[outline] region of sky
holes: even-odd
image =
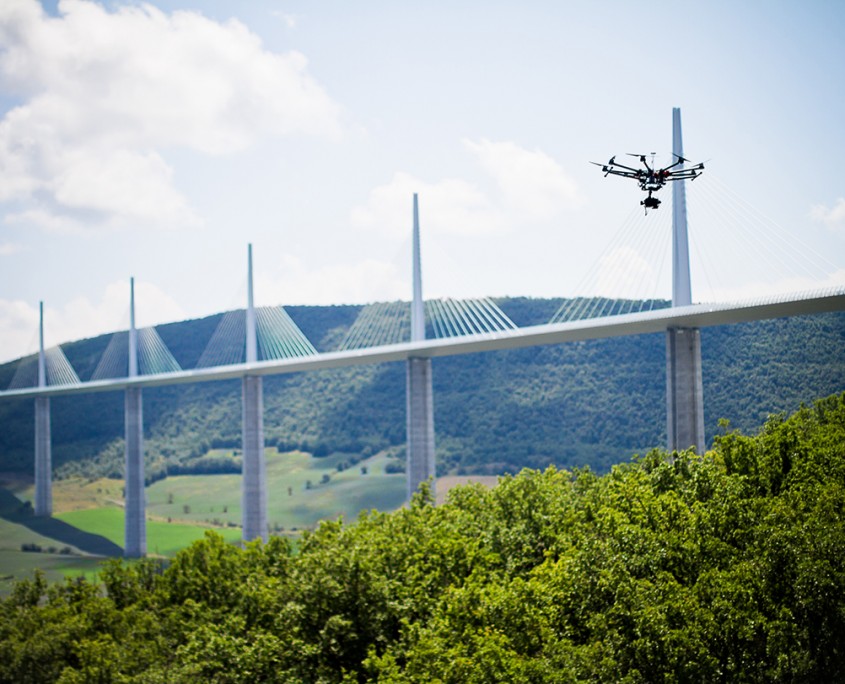
[[[845,4],[837,0],[677,2],[434,0],[423,3],[284,0],[123,2],[6,0],[0,3],[0,363],[36,351],[39,302],[44,302],[47,346],[129,326],[129,277],[135,277],[138,326],[195,318],[245,306],[247,244],[253,244],[257,305],[343,304],[410,299],[412,195],[419,193],[425,297],[572,296],[604,268],[618,285],[637,267],[656,277],[655,294],[669,297],[669,281],[639,247],[653,229],[667,250],[669,205],[638,219],[630,245],[618,233],[643,211],[634,182],[602,175],[589,161],[605,162],[612,155],[655,152],[657,163],[671,160],[673,106],[682,111],[684,154],[707,167],[703,176],[687,186],[695,300],[706,287],[723,296],[760,295],[787,283],[797,288],[845,283]],[[754,241],[733,244],[737,231],[725,217],[741,205],[753,208]],[[785,253],[814,253],[812,269],[760,257],[768,244]],[[699,275],[698,250],[709,251],[713,272]]]

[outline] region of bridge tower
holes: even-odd
[[[137,558],[146,556],[145,492],[142,391],[140,387],[129,386],[125,391],[125,537],[124,556],[128,558]],[[134,278],[130,278],[130,324],[128,342],[128,378],[135,378],[139,375],[138,352],[138,337],[135,320]]]
[[[666,334],[667,420],[667,441],[669,450],[681,450],[693,446],[698,453],[703,453],[705,447],[700,332],[698,328],[673,327],[668,329]],[[688,306],[692,303],[685,187],[685,180],[672,183],[673,197],[672,245],[673,277],[672,307]],[[673,153],[683,157],[680,108],[673,108]]]
[[[412,356],[407,359],[406,392],[407,477],[408,499],[417,490],[420,484],[432,477],[432,492],[434,491],[435,465],[434,417],[433,408],[432,364],[430,358]],[[420,239],[418,197],[416,192],[413,196],[413,246],[412,265],[413,297],[411,307],[411,342],[425,340],[425,319],[422,292]]]
[[[52,516],[51,447],[50,399],[46,396],[35,397],[35,496],[34,511],[37,516]],[[39,344],[38,367],[38,388],[46,387],[47,383],[46,360],[44,346],[44,313],[43,302],[39,302]]]
[[[266,541],[268,536],[266,506],[266,469],[264,447],[263,416],[263,389],[261,377],[247,374],[242,379],[242,538],[244,542],[259,538]],[[253,296],[253,276],[252,245],[248,244],[248,285],[246,319],[246,365],[255,363],[258,359],[256,321]]]

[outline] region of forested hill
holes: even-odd
[[[634,454],[665,443],[665,339],[657,334],[434,359],[435,422],[439,473],[504,473],[529,468],[588,466],[601,472]],[[729,417],[733,427],[751,431],[772,413],[794,411],[799,405],[845,389],[845,314],[839,313],[702,329],[702,343],[706,431],[708,443],[719,430],[719,418]],[[336,452],[365,455],[389,448],[401,457],[405,438],[405,368],[402,362],[270,377],[265,379],[265,433],[267,443],[283,450],[298,448],[320,455]],[[210,448],[237,448],[240,444],[241,399],[239,381],[144,389],[145,442],[148,478],[159,478],[167,472],[195,472],[209,465],[203,457]],[[123,392],[52,398],[53,461],[59,476],[73,473],[123,475]],[[0,470],[31,472],[34,423],[32,401],[0,401]],[[288,313],[320,351],[335,349],[362,307],[357,306],[291,307]],[[159,326],[159,333],[182,367],[193,368],[223,315]],[[512,298],[497,303],[520,326],[547,322],[563,300]],[[89,378],[109,340],[109,335],[63,345],[64,351],[82,379]],[[15,371],[15,363],[0,366],[0,387],[6,387]]]

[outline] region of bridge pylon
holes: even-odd
[[[143,430],[143,406],[142,389],[138,387],[126,387],[125,394],[125,532],[124,557],[135,558],[145,557],[147,549],[145,507],[145,480]],[[138,337],[135,320],[134,278],[130,278],[130,323],[128,341],[128,377],[133,378],[139,375],[138,352]]]
[[[670,451],[687,449],[692,446],[699,453],[703,453],[705,447],[700,332],[698,328],[686,327],[669,327],[666,332],[667,422],[667,446]],[[673,195],[672,246],[673,273],[672,307],[690,306],[692,302],[685,188],[685,180],[679,180],[672,184]],[[673,154],[683,157],[680,108],[673,108]]]
[[[34,515],[48,517],[52,515],[52,485],[50,400],[48,396],[37,396],[35,400],[35,484]],[[38,388],[47,387],[46,357],[44,347],[44,313],[43,302],[39,302],[39,343],[38,366]]]
[[[409,500],[422,482],[432,479],[432,494],[434,490],[436,474],[432,371],[431,358],[410,356],[407,360],[406,391],[406,412],[407,492]],[[413,196],[413,243],[412,266],[413,294],[411,306],[411,342],[425,340],[425,314],[422,292],[420,236],[418,197],[416,192]]]
[[[242,537],[245,542],[260,538],[266,542],[268,537],[265,447],[263,424],[263,386],[261,376],[246,374],[242,380]],[[248,244],[248,286],[246,318],[246,364],[255,363],[258,359],[256,319],[253,295],[253,278],[252,245]]]

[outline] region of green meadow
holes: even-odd
[[[314,527],[320,520],[342,516],[347,520],[354,520],[362,509],[392,510],[403,504],[405,497],[405,474],[387,474],[384,469],[390,459],[381,453],[344,468],[349,456],[339,454],[318,458],[302,452],[280,453],[274,449],[266,449],[266,461],[268,525],[273,532],[295,531]],[[154,519],[220,526],[239,525],[241,518],[241,501],[240,474],[194,475],[168,477],[147,488],[147,514]],[[224,451],[212,451],[211,455],[228,453]]]
[[[15,579],[31,576],[38,567],[52,580],[83,574],[90,577],[104,557],[123,555],[124,519],[121,480],[59,480],[54,482],[54,515],[47,519],[34,517],[26,502],[32,502],[32,483],[7,478],[0,481],[0,594],[8,593]],[[280,453],[275,449],[266,449],[268,526],[273,534],[297,535],[301,530],[315,527],[323,519],[354,520],[363,509],[394,510],[405,501],[405,475],[386,473],[385,468],[391,459],[380,453],[349,466],[349,456],[340,454],[318,458],[303,452]],[[171,476],[147,487],[147,554],[170,557],[213,528],[234,544],[241,538],[241,477],[237,474]],[[40,548],[40,552],[22,551],[23,546]],[[209,455],[224,455],[232,451],[220,450]]]
[[[124,516],[123,509],[114,507],[74,511],[57,514],[55,517],[79,529],[104,538],[122,548],[124,532]],[[147,536],[147,549],[149,555],[164,556],[171,556],[189,544],[203,537],[205,531],[209,527],[180,523],[170,524],[152,520],[146,520]],[[227,528],[218,530],[228,541],[235,542],[240,539],[240,528]]]

